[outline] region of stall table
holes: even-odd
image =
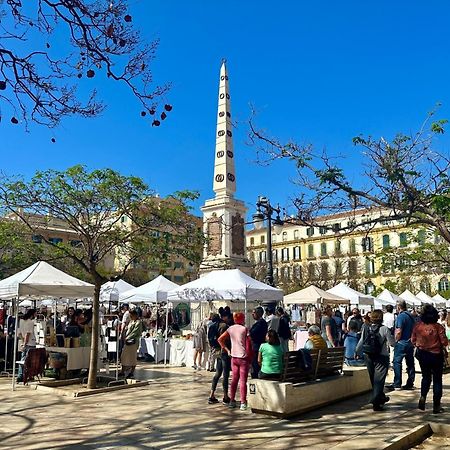
[[[141,357],[145,357],[147,354],[153,357],[157,363],[164,362],[165,351],[164,348],[164,339],[160,338],[140,338],[140,345],[138,351],[138,355]],[[169,361],[170,351],[170,345],[171,344],[167,343],[166,357]]]
[[[63,353],[67,354],[67,365],[66,369],[71,370],[88,369],[90,360],[90,352],[91,348],[89,347],[68,348],[62,347],[46,347],[47,352],[52,352]]]
[[[177,339],[169,339],[170,349],[170,358],[169,360],[171,365],[191,367],[193,364],[193,340]]]

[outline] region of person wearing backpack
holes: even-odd
[[[385,380],[388,372],[389,364],[389,347],[394,345],[394,339],[389,329],[383,325],[383,312],[378,309],[371,311],[370,318],[370,324],[363,326],[361,330],[361,337],[356,347],[356,353],[364,352],[367,368],[373,389],[370,403],[372,403],[374,411],[381,411],[389,399],[384,393]]]
[[[407,311],[406,302],[402,300],[397,303],[397,307],[398,315],[395,324],[395,342],[393,363],[394,373],[394,381],[390,388],[393,389],[399,389],[410,390],[414,389],[415,370],[414,355],[414,347],[411,341],[411,337],[416,321],[412,314]],[[402,360],[405,359],[408,377],[405,385],[402,386]]]

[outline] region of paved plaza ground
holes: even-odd
[[[76,449],[83,450],[102,449],[176,449],[191,448],[214,449],[295,449],[299,448],[318,449],[381,449],[401,434],[428,421],[450,423],[450,413],[431,415],[431,405],[424,414],[416,409],[419,390],[391,392],[391,401],[383,412],[374,413],[367,403],[368,394],[319,409],[290,420],[285,420],[254,414],[249,411],[230,410],[222,405],[208,405],[207,400],[212,374],[208,372],[195,372],[189,368],[164,368],[140,363],[137,375],[140,379],[153,379],[149,386],[78,398],[73,398],[20,386],[16,393],[11,393],[7,379],[0,380],[0,449]],[[450,411],[450,373],[444,377],[445,397],[443,403]],[[415,384],[420,384],[420,373]],[[438,448],[444,448],[441,441]]]

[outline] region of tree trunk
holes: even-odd
[[[95,281],[95,285],[93,303],[92,326],[92,333],[91,346],[90,359],[88,381],[87,385],[88,389],[96,389],[97,373],[98,350],[99,346],[99,301],[101,285],[101,281]]]

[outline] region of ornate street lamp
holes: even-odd
[[[281,210],[279,206],[274,207],[270,204],[270,200],[266,197],[261,197],[261,195],[256,203],[257,211],[253,216],[253,221],[255,228],[261,230],[264,226],[264,221],[268,222],[267,223],[266,253],[267,271],[265,282],[271,286],[275,286],[273,272],[272,238],[272,224],[275,232],[278,234],[280,233],[283,225],[283,222],[280,217]],[[273,213],[276,213],[276,217],[272,219]]]

